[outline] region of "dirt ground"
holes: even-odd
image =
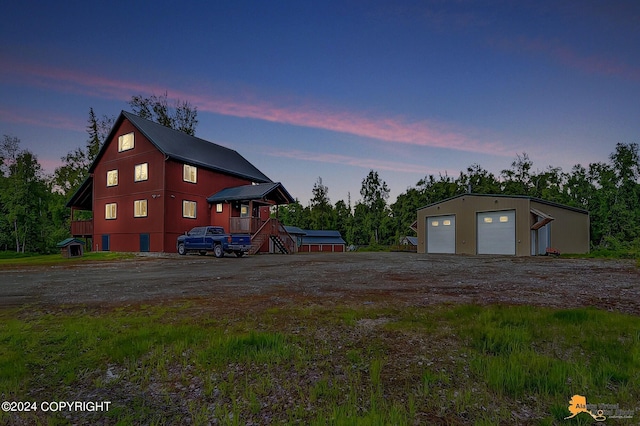
[[[631,261],[529,257],[525,258],[437,255],[402,253],[337,253],[331,254],[261,255],[240,258],[230,257],[161,255],[139,256],[133,259],[114,262],[82,263],[69,266],[10,268],[0,271],[0,306],[20,306],[26,304],[75,305],[110,305],[167,302],[182,299],[205,299],[223,311],[306,303],[332,305],[359,303],[413,306],[425,306],[442,303],[465,304],[523,304],[566,308],[587,306],[640,315],[640,269]]]

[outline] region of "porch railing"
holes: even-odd
[[[71,232],[72,236],[77,237],[91,237],[93,234],[93,219],[88,219],[86,220],[77,220],[71,221]]]
[[[258,229],[256,233],[252,234],[252,248],[249,253],[253,254],[257,253],[265,242],[271,238],[279,241],[274,241],[280,251],[291,254],[297,252],[297,246],[295,241],[280,222],[276,219],[272,218],[263,223],[262,227]]]
[[[246,233],[253,234],[257,232],[264,223],[262,219],[255,217],[239,218],[241,217],[230,217],[229,233]]]

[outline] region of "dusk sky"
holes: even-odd
[[[168,94],[169,98],[188,101],[199,110],[196,136],[235,149],[274,181],[279,181],[306,206],[318,176],[328,186],[332,204],[351,195],[352,204],[360,198],[360,184],[371,168],[391,187],[391,201],[427,174],[457,174],[475,162],[495,174],[509,167],[518,153],[527,152],[537,171],[555,165],[569,172],[574,164],[607,161],[617,142],[640,142],[640,1],[277,1],[33,2],[4,2],[0,7],[0,135],[18,136],[23,147],[35,153],[46,172],[53,172],[61,157],[85,143],[89,107],[99,116],[117,116],[133,95]]]

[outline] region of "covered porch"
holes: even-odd
[[[71,216],[70,220],[72,237],[79,238],[93,238],[92,202],[93,180],[91,176],[86,179],[76,191],[65,206],[71,208]]]
[[[251,235],[253,249],[251,253],[264,252],[271,252],[292,253],[296,251],[295,239],[291,237],[277,219],[270,217],[272,207],[279,205],[291,203],[295,201],[280,182],[239,186],[224,189],[210,196],[207,200],[211,207],[211,224],[224,227],[231,233],[243,233]]]

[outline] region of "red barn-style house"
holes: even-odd
[[[72,209],[71,231],[74,237],[92,238],[92,249],[102,251],[141,252],[176,252],[176,237],[196,226],[213,225],[222,226],[232,233],[248,233],[252,235],[253,254],[260,251],[277,251],[287,253],[296,251],[295,241],[277,220],[269,218],[271,206],[290,203],[294,200],[281,183],[274,182],[235,151],[122,111],[89,171],[90,175],[66,205]],[[74,220],[74,213],[79,210],[93,211],[93,220]]]

